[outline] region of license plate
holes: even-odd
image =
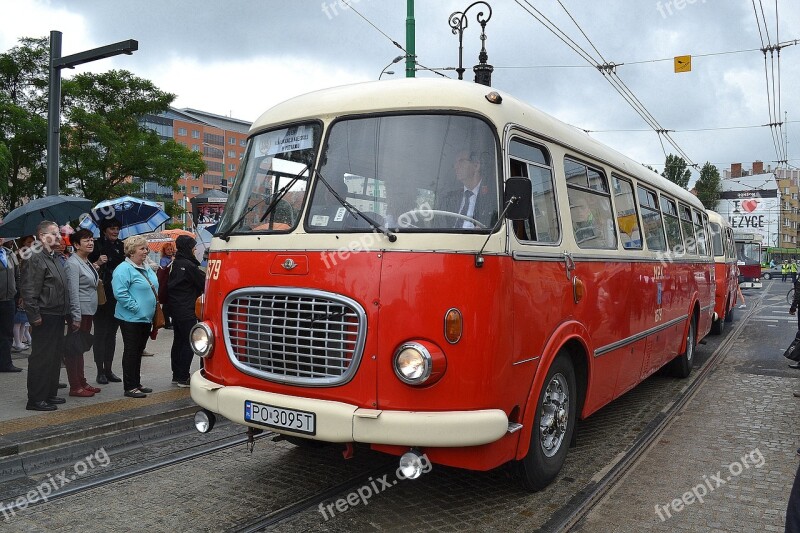
[[[244,405],[244,419],[246,421],[273,428],[290,430],[294,432],[315,435],[316,431],[316,413],[289,409],[263,404],[247,400]]]

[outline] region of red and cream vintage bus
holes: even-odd
[[[718,335],[723,332],[725,322],[732,322],[737,301],[738,285],[738,276],[737,261],[733,230],[731,226],[726,219],[714,211],[707,210],[711,235],[711,243],[714,257],[716,285],[715,292],[715,309],[712,326],[711,333]]]
[[[360,443],[400,457],[407,476],[415,477],[422,454],[434,463],[484,471],[511,462],[526,489],[537,490],[552,482],[563,464],[578,419],[589,416],[667,364],[681,377],[690,373],[697,342],[710,331],[714,309],[714,267],[706,212],[696,197],[583,133],[513,98],[480,85],[450,80],[411,79],[344,86],[300,96],[270,108],[252,126],[245,156],[211,247],[202,320],[190,333],[194,352],[203,358],[203,368],[191,377],[191,396],[202,408],[195,421],[202,432],[213,426],[214,414],[254,428],[268,428],[302,445],[305,439],[345,444]]]
[[[739,272],[739,286],[743,288],[762,288],[761,275],[761,263],[763,236],[755,233],[747,233],[735,232],[734,237],[737,259],[737,264]]]

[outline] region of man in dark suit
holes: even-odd
[[[484,177],[481,153],[463,150],[457,154],[454,165],[456,179],[462,185],[461,189],[448,192],[443,197],[438,209],[455,213],[477,220],[487,227],[492,227],[498,218],[497,203],[497,196],[494,185],[490,180]],[[450,217],[454,228],[472,229],[479,226],[463,218]]]

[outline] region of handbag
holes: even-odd
[[[143,276],[150,286],[155,298],[155,310],[152,321],[152,331],[157,331],[165,326],[165,317],[161,305],[158,301],[158,295],[156,290],[154,286],[147,276],[137,269],[137,271]]]
[[[103,305],[107,303],[107,298],[104,285],[102,279],[98,279],[97,291],[98,305]]]
[[[93,335],[89,332],[78,329],[67,334],[63,341],[64,343],[63,348],[65,353],[70,354],[82,354],[88,351],[93,346]]]
[[[798,333],[793,341],[789,346],[784,353],[784,357],[791,360],[796,362],[800,361],[800,331]]]

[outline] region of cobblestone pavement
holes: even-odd
[[[795,452],[800,442],[800,399],[792,397],[792,392],[800,389],[800,372],[789,369],[782,354],[796,333],[796,318],[790,316],[780,282],[765,283],[766,296],[745,329],[699,391],[660,439],[615,488],[613,492],[591,512],[577,530],[589,532],[680,531],[768,531],[783,532],[787,502],[798,463]]]
[[[338,446],[315,450],[297,448],[286,442],[259,441],[251,455],[243,446],[213,454],[25,510],[0,525],[1,531],[220,531],[245,523],[387,463],[388,486],[380,493],[341,512],[323,514],[315,506],[271,528],[275,531],[533,531],[545,524],[633,443],[653,418],[669,405],[689,382],[658,374],[579,425],[577,444],[570,451],[560,477],[547,489],[533,495],[520,490],[505,467],[484,474],[437,466],[417,480],[394,483],[395,459],[359,447],[351,460],[343,461]],[[787,319],[777,323],[757,323],[759,335],[742,336],[729,355],[650,454],[628,476],[616,492],[581,526],[584,531],[636,531],[647,528],[708,530],[711,523],[726,531],[725,515],[738,509],[743,515],[741,530],[754,530],[752,524],[781,524],[794,461],[797,408],[791,399],[792,372],[775,352],[793,332]],[[661,523],[654,512],[655,504],[667,504],[704,480],[757,448],[764,455],[763,467],[752,466],[710,494],[704,504],[696,503]],[[696,365],[702,365],[720,342],[720,337],[712,337],[698,349]],[[128,465],[131,457],[112,454],[110,459]],[[643,466],[660,452],[651,469],[641,474]],[[691,520],[699,512],[711,513],[709,520]],[[763,361],[751,355],[755,349],[766,354]],[[348,494],[340,494],[323,503],[330,504]]]

